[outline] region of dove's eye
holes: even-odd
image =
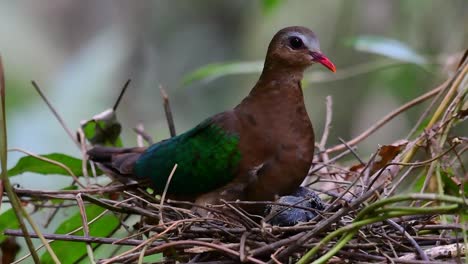
[[[294,49],[299,49],[303,47],[304,45],[302,40],[301,39],[301,38],[293,36],[295,37],[289,37],[289,42],[290,46]]]

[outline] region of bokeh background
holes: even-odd
[[[125,145],[132,146],[137,142],[132,129],[139,122],[143,122],[148,133],[160,140],[169,136],[158,86],[163,85],[168,92],[178,133],[185,131],[211,115],[233,107],[247,94],[260,74],[256,71],[246,74],[225,76],[209,81],[196,81],[185,85],[182,80],[194,70],[211,63],[239,61],[261,61],[264,57],[268,43],[277,30],[289,25],[304,25],[314,30],[320,38],[322,50],[337,66],[337,79],[322,67],[317,66],[309,71],[321,77],[321,82],[306,82],[304,91],[307,108],[318,134],[322,133],[325,116],[325,97],[330,94],[333,99],[333,119],[329,145],[339,143],[338,138],[351,139],[393,109],[439,84],[449,76],[450,70],[446,64],[467,46],[468,4],[467,0],[382,0],[330,1],[326,0],[254,1],[249,0],[229,1],[208,0],[200,1],[120,1],[24,0],[18,1],[0,1],[0,51],[6,71],[7,87],[7,109],[9,146],[23,148],[36,153],[60,152],[76,156],[81,155],[29,82],[35,80],[71,128],[76,129],[81,121],[112,106],[124,82],[130,78],[132,82],[117,112],[124,129],[123,136]],[[351,45],[352,39],[364,35],[378,36],[398,40],[426,59],[427,63],[420,65],[393,60],[392,67],[375,67],[363,74],[353,74],[353,70],[364,64],[380,63],[384,56],[358,51]],[[376,149],[378,144],[387,144],[406,135],[425,106],[420,106],[397,118],[358,146],[363,156]],[[58,177],[33,177],[24,174],[12,180],[26,187],[50,189],[60,187],[62,179]],[[10,168],[22,154],[12,152],[9,159]]]

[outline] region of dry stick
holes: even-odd
[[[140,147],[144,147],[144,138],[141,134],[137,132],[137,146]],[[144,126],[140,121],[134,129],[135,133],[137,131],[144,131]]]
[[[154,142],[152,138],[149,134],[145,132],[142,126],[144,125],[140,123],[142,125],[140,128],[139,124],[137,127],[133,128],[134,132],[138,134],[140,136],[150,145],[154,144]]]
[[[245,246],[247,238],[250,234],[250,232],[244,232],[241,237],[240,241],[239,254],[239,258],[242,263],[246,262],[246,251]]]
[[[279,247],[287,245],[291,245],[278,255],[287,256],[291,255],[296,248],[306,243],[303,243],[319,233],[324,231],[330,226],[338,221],[343,216],[347,214],[351,211],[362,205],[362,203],[374,195],[374,193],[382,188],[383,184],[382,182],[381,184],[374,188],[355,200],[350,204],[346,207],[344,207],[335,213],[327,219],[320,222],[315,225],[313,229],[306,233],[299,233],[295,235],[256,249],[249,253],[253,256],[260,256],[275,251]]]
[[[240,210],[242,209],[237,208],[227,201],[223,199],[221,199],[221,202],[228,207],[233,211],[237,213],[241,219],[245,221],[244,224],[250,223],[249,224],[254,226],[258,228],[261,228],[260,224],[257,223]]]
[[[334,204],[343,198],[346,194],[346,193],[350,192],[351,189],[358,181],[363,175],[363,173],[369,170],[370,172],[371,168],[371,165],[375,159],[378,154],[380,150],[380,147],[371,157],[369,161],[362,170],[359,174],[347,188],[341,193],[339,197],[332,202],[325,210],[325,212],[329,211],[333,206]]]
[[[325,164],[329,163],[330,159],[328,155],[325,150],[326,142],[328,138],[329,132],[331,127],[332,115],[332,97],[327,95],[326,100],[326,115],[324,129],[320,142],[317,146],[320,152],[319,153],[320,157]],[[313,184],[311,177],[306,177],[304,181],[302,182],[301,186],[309,186]],[[330,174],[332,173],[331,172],[327,166],[323,166],[319,169],[324,168],[326,168],[326,171]],[[309,173],[308,173],[309,176],[311,174]],[[310,168],[309,171],[310,172]]]
[[[215,249],[219,251],[224,252],[230,255],[235,257],[239,257],[239,253],[233,250],[221,245],[206,242],[193,240],[183,240],[179,241],[176,241],[165,243],[154,248],[150,249],[146,252],[147,255],[155,253],[161,252],[167,248],[169,248],[177,246],[185,246],[190,245],[207,247]],[[247,261],[248,261],[259,264],[265,264],[265,262],[261,261],[250,256],[246,256]],[[134,259],[130,259],[128,260],[132,260]]]
[[[35,81],[31,81],[33,86],[37,92],[43,100],[47,105],[68,135],[73,142],[80,148],[80,144],[79,143],[72,132],[72,130],[67,126],[65,122],[52,105],[39,87]]]
[[[443,94],[443,92],[439,92],[432,100],[419,118],[415,124],[406,137],[407,141],[413,135],[420,126],[423,121],[424,121],[431,111],[436,102],[438,101]],[[446,80],[442,85],[444,85],[445,88],[443,90],[447,88],[449,83],[450,83],[450,80]]]
[[[128,79],[121,90],[121,91],[117,100],[114,104],[113,108],[111,109],[115,112],[117,109],[125,92],[128,87],[130,82],[131,82],[131,79]]]
[[[46,190],[24,189],[14,189],[17,194],[32,196],[58,195],[75,195],[80,193],[93,194],[102,194],[115,192],[129,189],[129,187],[134,187],[138,186],[138,183],[130,183],[132,184],[118,185],[114,185],[106,187],[88,189],[84,190]]]
[[[7,151],[15,151],[20,152],[33,157],[40,160],[50,163],[62,168],[67,171],[73,179],[76,184],[83,188],[87,188],[84,185],[79,182],[78,178],[72,171],[72,170],[65,165],[59,162],[33,153],[23,149],[17,148],[12,148]]]
[[[332,98],[331,96],[327,96],[326,99],[326,117],[324,129],[321,140],[319,144],[324,150],[325,148],[326,142],[328,138],[329,132],[331,127],[332,115],[332,104],[333,106]]]
[[[385,116],[375,124],[362,133],[358,136],[347,142],[349,146],[353,146],[357,144],[366,138],[378,129],[384,125],[395,117],[414,106],[415,106],[423,102],[436,95],[444,89],[447,82],[443,83],[434,89],[414,99],[391,112]],[[328,154],[330,153],[342,150],[346,148],[345,144],[340,144],[326,150]]]
[[[6,90],[5,79],[3,65],[1,55],[0,58],[0,136],[0,164],[1,168],[0,177],[1,192],[0,196],[3,196],[3,187],[6,192],[9,199],[12,207],[18,220],[18,224],[25,235],[25,239],[27,246],[30,251],[34,251],[34,246],[30,237],[26,226],[23,217],[28,217],[27,213],[21,204],[18,197],[15,193],[7,174],[7,147],[8,149],[7,140],[6,115],[6,104],[5,106]],[[33,252],[33,258],[35,263],[40,263],[39,257],[36,252]],[[53,258],[54,255],[53,250],[50,253]],[[30,218],[26,218],[29,222]],[[33,224],[32,221],[29,223]]]
[[[159,233],[141,243],[135,247],[126,251],[103,262],[102,264],[107,264],[112,263],[116,261],[120,261],[123,258],[135,251],[139,250],[139,249],[144,247],[149,244],[153,243],[156,240],[160,238],[171,230],[179,225],[179,224],[184,222],[184,220],[180,220],[174,222],[162,232]]]
[[[40,260],[37,254],[34,250],[34,246],[31,239],[31,235],[28,231],[25,224],[22,213],[23,214],[27,214],[24,211],[24,209],[19,201],[19,200],[15,194],[10,182],[9,183],[9,178],[5,177],[7,178],[1,179],[4,184],[5,190],[10,201],[10,203],[12,207],[13,208],[23,235],[24,237],[29,250],[31,252],[33,259],[35,263],[40,263]]]
[[[178,164],[176,163],[173,168],[169,176],[167,181],[163,192],[161,197],[160,206],[161,207],[160,210],[159,214],[160,218],[160,221],[159,221],[161,225],[164,225],[163,214],[163,205],[168,189],[173,176],[177,168]]]
[[[310,176],[316,172],[327,166],[330,166],[331,164],[332,163],[351,153],[351,151],[347,150],[343,152],[334,157],[327,162],[320,164],[320,166],[309,171],[307,176]]]
[[[76,199],[79,209],[82,221],[84,237],[89,237],[89,229],[87,217],[85,208],[81,194],[77,194],[79,195],[76,195]],[[94,264],[95,263],[94,258],[93,250],[92,247],[90,243],[86,243],[87,252],[90,262]]]
[[[94,218],[88,223],[91,224],[98,220],[99,219],[109,211],[106,210]],[[15,264],[19,263],[31,255],[33,253],[28,253],[30,254],[27,254],[21,258],[16,260],[13,264]],[[64,235],[67,236],[83,229],[83,227],[79,227]],[[33,251],[35,252],[47,245],[42,245],[38,247]],[[51,236],[49,235],[44,235],[44,238],[51,239],[46,237]],[[36,234],[35,233],[33,237],[40,237]],[[50,240],[49,243],[53,242],[55,240]],[[18,234],[20,235],[15,235],[18,236],[22,236],[22,234]],[[14,232],[18,232],[19,231],[13,230]]]
[[[166,117],[170,133],[171,137],[172,137],[176,136],[176,132],[174,122],[172,113],[170,105],[168,96],[162,85],[160,85],[160,89],[161,95],[163,99],[163,103]]]
[[[43,234],[45,238],[58,241],[84,242],[89,243],[109,244],[122,245],[136,246],[146,241],[140,240],[131,239],[123,240],[115,238],[111,238],[97,237],[89,236],[87,237],[74,235],[62,234]],[[19,230],[5,229],[4,232],[5,235],[22,237],[25,234]],[[31,237],[35,238],[39,237],[34,233],[30,233]],[[156,245],[160,245],[160,241],[153,244]]]
[[[365,165],[366,163],[362,160],[358,154],[355,149],[354,149],[343,139],[339,137],[338,136],[338,140],[348,149],[350,153],[352,153],[354,157],[358,160],[361,165]]]
[[[448,106],[450,101],[457,91],[458,88],[463,79],[465,78],[468,71],[468,60],[466,60],[461,67],[450,81],[450,88],[446,95],[435,112],[431,119],[427,125],[426,128],[432,127],[440,117]],[[415,144],[406,155],[403,159],[403,162],[408,162],[415,154],[419,144]]]
[[[419,255],[421,259],[425,261],[429,261],[429,259],[428,257],[411,235],[402,227],[392,220],[390,219],[385,220],[386,224],[387,223],[397,230],[402,233],[415,249],[416,251]]]
[[[392,60],[380,60],[376,61],[354,65],[345,69],[341,69],[336,73],[331,76],[325,75],[321,72],[313,72],[305,76],[304,79],[307,82],[319,83],[324,82],[330,82],[337,81],[350,78],[359,75],[367,73],[374,71],[386,69],[387,68],[396,67],[407,64],[414,64],[412,63],[404,62]],[[424,67],[420,67],[424,70]]]
[[[82,169],[83,175],[85,178],[87,184],[89,187],[90,183],[88,169],[88,160],[86,147],[86,139],[84,133],[84,132],[81,127],[80,127],[77,132],[77,134],[79,138],[81,154],[82,154]]]
[[[461,244],[455,243],[457,244],[453,244],[433,247],[425,250],[424,251],[427,255],[432,256],[430,257],[434,259],[437,258],[441,258],[443,257],[448,258],[461,257],[465,254],[466,250],[466,246],[465,244]],[[397,259],[399,261],[412,261],[416,259],[416,255],[413,253],[408,254],[404,255]]]
[[[407,176],[408,176],[411,171],[413,170],[414,166],[410,166],[408,170],[404,173],[392,187],[389,192],[385,194],[385,198],[390,196]]]

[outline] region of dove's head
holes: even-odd
[[[266,60],[266,65],[277,67],[290,67],[304,69],[315,63],[319,63],[335,73],[336,69],[334,65],[320,50],[319,42],[314,32],[307,28],[298,26],[284,28],[276,33],[269,45]]]

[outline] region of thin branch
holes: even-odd
[[[81,184],[78,178],[72,171],[72,170],[62,163],[59,162],[36,154],[26,150],[18,148],[12,148],[7,151],[15,151],[20,152],[33,157],[40,160],[53,164],[66,170],[73,179],[76,184],[83,188],[87,188],[82,184]]]
[[[163,214],[163,205],[168,189],[173,176],[176,170],[178,165],[176,164],[175,164],[169,176],[167,181],[163,192],[161,197],[160,206],[161,207],[160,212],[160,220],[159,218],[160,224],[164,225]]]
[[[404,235],[415,249],[418,254],[422,260],[426,261],[430,261],[428,257],[418,244],[411,236],[408,232],[405,231],[405,229],[392,220],[390,219],[388,219],[384,221],[400,232]]]
[[[65,122],[60,115],[52,105],[45,95],[44,94],[38,85],[35,81],[31,81],[33,86],[37,92],[43,100],[47,105],[68,135],[73,142],[80,148],[80,145],[78,141],[75,137],[74,134],[71,129],[67,126]]]
[[[333,106],[332,98],[331,96],[327,96],[326,99],[326,117],[325,122],[324,129],[321,140],[319,144],[324,150],[325,148],[331,126],[332,116],[332,104]]]
[[[79,195],[76,195],[76,199],[79,209],[82,221],[82,222],[84,237],[89,237],[89,229],[87,217],[85,208],[81,194],[77,194]],[[92,247],[90,243],[86,243],[86,247],[89,260],[92,264],[94,264],[95,263],[93,251]]]
[[[131,79],[128,79],[125,83],[122,89],[121,90],[121,91],[118,98],[114,104],[114,106],[112,108],[114,112],[116,111],[120,103],[122,98],[126,91],[131,81]]]
[[[358,136],[347,142],[349,146],[354,146],[359,143],[381,127],[387,123],[395,117],[407,110],[427,100],[436,95],[443,90],[448,82],[447,81],[434,89],[420,96],[401,106],[388,114],[372,126]],[[347,147],[343,144],[337,145],[331,148],[327,149],[327,153],[330,153],[342,150]]]
[[[134,132],[138,134],[140,136],[150,145],[154,144],[154,142],[152,138],[149,134],[144,131],[144,127],[138,125],[137,127],[133,128]]]
[[[176,132],[174,122],[172,113],[168,96],[162,85],[160,85],[160,89],[161,95],[163,99],[164,108],[166,116],[167,122],[169,129],[171,137],[172,137],[176,136]]]
[[[15,193],[7,174],[7,160],[8,156],[7,147],[8,149],[7,140],[6,115],[6,107],[5,103],[6,95],[6,90],[4,70],[1,55],[0,57],[0,138],[0,161],[1,171],[0,178],[2,190],[2,197],[3,195],[3,187],[6,192],[9,199],[14,212],[18,221],[19,226],[24,234],[25,239],[27,246],[29,250],[34,250],[34,246],[31,239],[24,221],[23,216],[27,213],[21,204],[18,197]],[[40,263],[38,255],[34,252],[33,257],[34,263]]]

